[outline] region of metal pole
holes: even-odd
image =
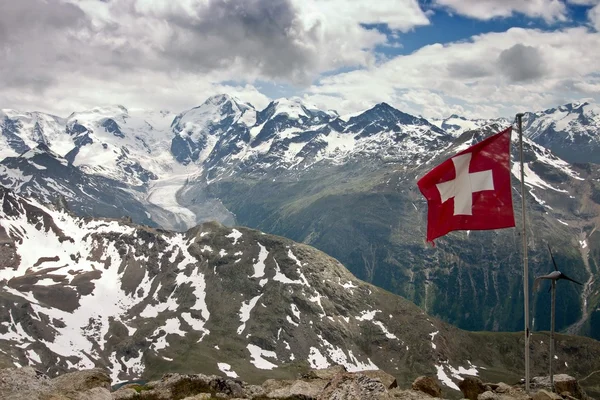
[[[520,113],[516,115],[518,124],[519,134],[520,167],[522,208],[522,229],[523,255],[524,277],[523,275],[524,293],[525,335],[525,389],[527,393],[529,393],[530,387],[530,358],[529,343],[530,335],[529,300],[529,287],[528,264],[528,250],[526,230],[526,204],[525,199],[526,191],[524,173],[523,139],[522,118],[524,114]]]
[[[555,339],[555,310],[556,288],[556,280],[552,280],[552,293],[551,316],[551,328],[550,351],[550,378],[551,388],[553,392],[554,390],[553,371],[552,367],[554,355]]]

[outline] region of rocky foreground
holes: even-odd
[[[111,387],[111,379],[106,370],[92,369],[68,373],[52,379],[30,367],[0,369],[0,395],[3,400],[123,400],[128,399],[151,400],[195,400],[215,398],[245,400],[382,400],[397,399],[414,400],[442,398],[442,390],[436,378],[431,376],[421,376],[414,381],[411,388],[399,388],[395,377],[379,370],[350,373],[342,365],[321,370],[311,370],[294,380],[282,380],[268,379],[261,385],[250,385],[240,380],[213,375],[166,373],[161,380],[142,384],[134,383]],[[564,374],[555,376],[555,393],[551,391],[548,377],[537,377],[532,380],[533,388],[528,395],[523,388],[502,383],[484,383],[478,378],[469,377],[458,384],[465,399],[473,400],[556,400],[565,399],[590,400],[574,378]]]

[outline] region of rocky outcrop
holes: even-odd
[[[0,370],[0,392],[3,400],[113,400],[110,391],[110,377],[103,370],[95,369],[70,373],[51,379],[30,367],[16,369],[12,368]]]
[[[423,376],[416,378],[412,385],[412,389],[416,391],[420,391],[421,392],[426,393],[434,397],[441,397],[442,391],[440,386],[438,382],[434,377],[428,376]]]
[[[461,391],[466,399],[473,400],[478,400],[478,396],[486,391],[485,386],[481,380],[481,379],[474,377],[466,377],[463,381],[459,382],[458,386]]]
[[[369,400],[376,400],[384,398],[387,391],[385,386],[380,379],[373,379],[362,373],[344,373],[336,376],[328,383],[322,392],[317,398],[317,400],[340,400],[344,399]]]
[[[2,400],[196,400],[216,398],[244,400],[426,400],[442,398],[443,394],[438,382],[433,376],[422,376],[415,379],[410,390],[396,387],[390,389],[396,382],[393,376],[381,371],[348,372],[344,367],[336,366],[327,369],[312,370],[299,376],[296,380],[267,379],[262,385],[250,385],[243,381],[215,375],[168,373],[159,380],[142,384],[134,383],[124,384],[110,394],[110,378],[103,369],[92,369],[65,374],[52,379],[30,367],[0,369],[0,392]],[[568,388],[571,392],[564,390],[559,394],[537,386],[545,382],[543,377],[533,379],[534,385],[530,394],[526,393],[521,385],[511,386],[504,383],[483,383],[480,379],[467,378],[460,387],[471,390],[464,394],[465,399],[484,389],[473,398],[477,400],[585,400],[590,399],[583,391],[577,392],[578,382],[571,377],[565,376],[558,379],[560,389]]]
[[[191,374],[174,374],[165,374],[162,379],[158,381],[152,381],[139,388],[140,395],[138,397],[141,399],[162,399],[166,400],[175,399],[181,399],[199,394],[206,393],[211,395],[219,393],[230,398],[242,398],[247,397],[243,387],[244,383],[242,381],[216,376],[209,376],[201,374],[189,375]],[[127,390],[130,388],[126,387],[121,390]],[[114,393],[122,391],[120,390]]]
[[[555,393],[547,391],[547,390],[542,389],[538,391],[533,395],[533,400],[561,400],[564,398],[563,397]]]
[[[559,394],[564,397],[569,396],[576,399],[588,400],[589,398],[581,387],[577,380],[573,377],[566,374],[554,375],[554,392]],[[544,376],[542,377],[536,377],[532,378],[533,387],[544,389],[549,392],[553,392],[550,382],[550,376]]]

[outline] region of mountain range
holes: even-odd
[[[335,111],[321,110],[297,98],[272,101],[263,111],[227,95],[213,96],[200,106],[180,113],[129,110],[121,106],[97,108],[62,118],[41,113],[6,110],[0,111],[0,184],[43,203],[55,202],[60,195],[77,215],[119,218],[126,216],[149,227],[184,231],[206,221],[215,220],[227,225],[243,225],[313,246],[341,261],[357,277],[409,299],[431,314],[466,330],[518,330],[523,328],[522,274],[519,228],[492,232],[456,232],[440,240],[434,249],[424,243],[426,205],[415,185],[417,179],[439,162],[489,134],[510,125],[506,119],[470,120],[456,116],[443,120],[430,120],[406,114],[384,102],[356,115],[340,117]],[[584,103],[524,114],[529,249],[532,278],[552,269],[546,244],[550,243],[562,271],[585,283],[584,287],[559,286],[560,307],[556,322],[559,329],[600,338],[600,288],[595,278],[600,251],[600,234],[597,229],[600,212],[600,170],[598,165],[600,121],[598,105]],[[534,329],[549,329],[549,300],[545,290],[532,294]],[[514,204],[520,202],[518,163],[513,161]]]
[[[116,219],[78,217],[58,206],[47,206],[0,187],[0,367],[30,365],[53,376],[68,370],[97,367],[109,370],[114,383],[131,379],[154,379],[169,371],[222,374],[256,383],[268,378],[290,378],[308,369],[340,364],[352,371],[380,368],[395,375],[400,383],[407,384],[421,374],[436,375],[450,397],[458,396],[458,383],[464,376],[479,376],[485,380],[501,379],[518,382],[523,370],[522,334],[465,332],[428,315],[411,302],[355,278],[340,262],[309,246],[247,228],[225,226],[215,222],[205,223],[185,232],[171,232]],[[582,377],[600,368],[600,343],[589,338],[558,335],[556,369]],[[533,374],[546,371],[548,333],[535,334],[532,341]],[[594,394],[599,384],[592,379],[585,382],[587,391]]]

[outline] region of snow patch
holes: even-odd
[[[271,370],[278,367],[276,365],[263,358],[264,357],[271,358],[277,360],[277,354],[272,351],[265,350],[257,346],[252,344],[248,344],[247,348],[250,353],[251,358],[251,362],[256,368],[266,370]]]

